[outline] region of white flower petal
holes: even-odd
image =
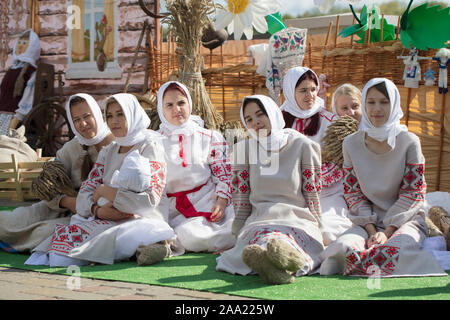
[[[242,36],[244,27],[241,22],[239,16],[236,16],[235,20],[234,18],[234,40],[240,40]]]
[[[266,15],[271,14],[278,12],[281,8],[279,1],[273,0],[270,0],[266,1],[251,2],[252,10],[255,14],[256,13],[266,16]]]
[[[241,20],[242,24],[243,24],[244,28],[247,28],[252,26],[253,16],[252,12],[247,8],[245,11],[238,15]]]
[[[227,31],[229,35],[233,34],[234,30],[234,23],[233,21],[228,25],[227,30]]]
[[[216,19],[214,23],[216,29],[219,30],[223,29],[230,24],[235,16],[235,15],[229,12],[224,11],[217,13]]]
[[[250,28],[245,28],[244,31],[245,37],[246,35],[247,40],[251,40],[253,37],[253,27],[248,27]]]
[[[255,15],[253,18],[253,25],[258,32],[261,33],[265,33],[268,29],[267,21],[266,20],[264,16]]]

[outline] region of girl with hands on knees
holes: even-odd
[[[428,232],[423,207],[426,186],[424,172],[425,166],[419,138],[408,130],[406,126],[399,124],[403,115],[400,103],[400,94],[394,83],[386,78],[374,78],[367,83],[362,92],[362,118],[358,131],[346,137],[343,142],[344,196],[349,208],[349,217],[354,225],[329,246],[321,255],[322,262],[320,271],[322,275],[339,274],[370,277],[374,274],[381,277],[446,275],[434,257],[420,247]]]
[[[159,132],[167,138],[163,140],[168,170],[166,192],[169,202],[169,223],[174,229],[180,243],[186,250],[196,252],[215,252],[230,248],[234,245],[235,239],[231,232],[231,226],[234,216],[234,211],[231,202],[231,166],[228,156],[228,145],[221,134],[213,130],[208,130],[197,124],[199,118],[191,114],[193,107],[191,98],[188,90],[181,82],[171,81],[162,85],[158,92],[158,113],[161,120]]]

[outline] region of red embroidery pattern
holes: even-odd
[[[211,151],[209,157],[209,162],[211,170],[212,175],[216,177],[218,180],[226,185],[226,188],[220,188],[216,191],[224,196],[231,201],[232,197],[232,183],[231,166],[228,155],[228,146],[226,142],[211,142]]]
[[[367,201],[367,198],[363,194],[356,176],[353,171],[353,167],[348,168],[344,167],[343,169],[344,175],[344,198],[350,210],[357,204],[363,201]]]
[[[403,197],[411,200],[420,202],[424,201],[426,192],[426,184],[424,174],[424,164],[406,164],[405,171],[402,184],[400,191],[399,197]]]
[[[69,226],[57,224],[51,240],[51,245],[49,251],[59,252],[68,254],[72,249],[77,247],[81,245],[88,237],[90,234],[78,225],[69,225]]]
[[[80,191],[81,191],[89,187],[96,189],[99,185],[103,184],[104,166],[103,164],[95,163],[92,168],[87,179],[82,183],[80,187]]]
[[[315,215],[320,215],[321,211],[319,197],[320,192],[322,187],[321,182],[321,171],[319,166],[305,166],[302,170],[302,192],[304,196],[308,206],[311,212]]]
[[[346,256],[346,267],[343,275],[352,275],[369,276],[373,275],[382,276],[387,276],[392,275],[398,263],[399,253],[399,247],[380,245],[364,251],[358,251],[351,248],[347,249]]]
[[[247,217],[251,211],[251,205],[249,201],[250,188],[249,179],[249,174],[247,169],[232,168],[232,177],[231,182],[232,191],[233,203],[235,214],[237,218]]]
[[[151,182],[149,187],[147,190],[153,193],[158,200],[160,200],[166,184],[166,169],[163,163],[154,161],[149,161],[152,169]]]
[[[340,181],[344,177],[344,173],[342,169],[339,168],[339,166],[333,163],[323,163],[321,167],[322,179],[322,186],[325,188],[330,186]]]

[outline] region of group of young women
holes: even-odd
[[[150,119],[132,94],[116,94],[106,99],[103,118],[100,107],[90,95],[82,94],[71,96],[66,106],[68,118],[76,137],[57,152],[56,159],[62,162],[79,192],[76,198],[60,195],[51,201],[41,201],[31,206],[0,213],[0,240],[3,247],[18,251],[33,251],[26,263],[64,266],[94,262],[108,264],[127,259],[136,259],[139,265],[149,265],[186,252],[218,252],[217,270],[242,275],[257,273],[269,284],[291,283],[297,276],[315,273],[367,276],[417,276],[446,275],[434,257],[420,247],[427,234],[423,202],[425,193],[424,162],[419,139],[400,124],[402,114],[398,89],[389,79],[377,78],[368,82],[362,92],[348,83],[338,88],[332,98],[332,113],[326,111],[323,100],[317,96],[319,85],[318,76],[308,68],[296,67],[289,70],[283,80],[284,104],[280,107],[268,96],[255,95],[244,98],[240,112],[242,122],[250,137],[234,144],[231,151],[221,133],[203,128],[191,115],[193,105],[188,90],[182,83],[170,81],[158,90],[158,112],[161,122],[158,132],[148,130]],[[359,130],[345,139],[343,145],[344,165],[321,162],[321,140],[332,121],[346,114],[359,121]]]

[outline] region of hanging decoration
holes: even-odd
[[[437,73],[431,69],[433,68],[429,67],[427,71],[427,72],[424,73],[424,76],[425,86],[434,86],[435,84],[436,79],[434,75]]]
[[[448,92],[447,77],[447,65],[449,64],[450,60],[450,49],[446,48],[441,48],[432,59],[438,62],[439,66],[439,78],[438,83],[439,89],[439,93],[444,93],[444,94]]]
[[[412,48],[409,52],[409,56],[398,56],[397,59],[402,59],[405,66],[403,77],[404,82],[405,80],[404,86],[408,88],[419,88],[419,82],[421,79],[421,69],[419,61],[421,60],[430,59],[429,57],[425,57],[419,56],[419,52],[416,48]]]

